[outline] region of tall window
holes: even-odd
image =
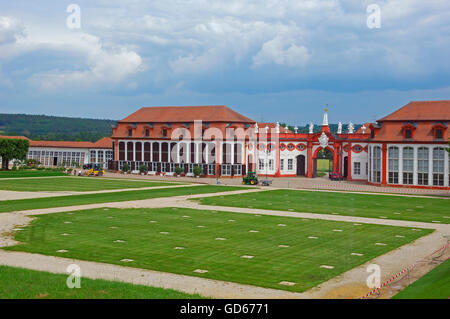
[[[381,147],[377,146],[376,145],[373,149],[373,164],[372,166],[373,172],[372,174],[373,182],[377,182],[377,183],[381,182]]]
[[[99,163],[103,163],[104,159],[104,152],[103,150],[99,150],[98,152],[98,156],[97,161]]]
[[[223,175],[230,176],[232,171],[232,165],[230,164],[222,164],[221,167],[221,175]]]
[[[354,162],[354,175],[360,175],[361,173],[361,163],[359,162]]]
[[[274,161],[273,159],[269,159],[268,162],[268,169],[270,170],[274,170]]]
[[[288,170],[293,170],[293,159],[288,159],[288,164],[287,167],[288,165]]]
[[[406,147],[404,148],[403,149],[403,184],[407,184],[412,185],[413,183],[414,161],[414,149],[411,147]]]
[[[92,163],[96,163],[97,161],[96,156],[96,152],[95,150],[91,150],[90,153],[90,162]]]
[[[397,147],[389,147],[388,152],[388,162],[389,168],[388,166],[389,177],[388,179],[390,184],[398,184],[399,178],[398,179],[399,161],[399,148]]]
[[[425,147],[422,147],[418,148],[418,185],[428,185],[428,181],[429,175],[428,177],[429,163],[429,149]]]
[[[280,159],[280,170],[284,170],[284,159]]]
[[[215,175],[216,173],[215,174],[216,165],[214,164],[209,164],[208,167],[208,175]]]
[[[234,166],[233,164],[234,175],[242,175],[242,165],[240,164],[235,164]]]
[[[258,164],[258,169],[260,170],[264,170],[265,165],[264,164],[264,159],[259,159]]]
[[[433,149],[433,185],[436,186],[443,186],[444,184],[444,169],[445,153],[445,149],[440,147]]]

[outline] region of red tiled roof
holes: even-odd
[[[101,139],[94,143],[93,144],[93,148],[103,148],[108,149],[112,148],[112,139],[109,137],[105,137]]]
[[[5,139],[24,139],[30,141],[30,139],[24,136],[1,136],[0,134],[0,138]]]
[[[105,137],[94,143],[86,141],[30,141],[30,147],[44,147],[65,148],[91,148],[89,149],[96,148],[112,148],[112,139],[108,137]]]
[[[379,120],[379,122],[388,121],[450,121],[450,100],[443,100],[439,101],[413,101],[404,106],[392,113],[386,116]]]
[[[30,147],[46,147],[67,148],[91,148],[93,147],[93,143],[91,142],[77,141],[30,141]]]
[[[365,133],[366,134],[370,134],[371,132],[371,131],[370,127],[371,123],[364,123],[362,126],[357,129],[355,133],[360,134],[364,133],[363,132],[362,127],[363,126],[366,128]]]
[[[376,134],[374,140],[377,141],[383,141],[400,142],[405,141],[403,134],[402,129],[404,125],[403,122],[389,122],[387,123],[383,123],[382,126]],[[446,129],[442,140],[438,141],[434,139],[433,131],[434,123],[430,121],[431,122],[422,122],[418,124],[414,132],[413,138],[407,141],[414,142],[434,142],[447,143],[448,139],[450,138],[449,129]]]
[[[212,106],[177,106],[155,107],[144,107],[133,113],[119,122],[137,122],[135,123],[144,122],[167,122],[165,123],[176,122],[180,123],[187,122],[192,122],[195,120],[201,120],[204,122],[230,122],[253,123],[256,122],[242,115],[223,105],[214,105]]]

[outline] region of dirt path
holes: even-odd
[[[59,273],[64,273],[68,264],[75,262],[82,267],[82,275],[89,278],[98,278],[136,283],[157,287],[170,288],[189,293],[195,293],[214,298],[358,298],[364,295],[370,290],[366,285],[367,273],[366,269],[368,264],[378,264],[381,268],[381,281],[389,279],[403,268],[427,257],[433,251],[443,246],[447,241],[450,235],[450,225],[396,220],[391,220],[346,216],[251,209],[247,208],[224,207],[201,205],[187,199],[202,197],[227,195],[251,192],[258,192],[262,189],[252,189],[210,194],[201,194],[123,202],[96,204],[33,210],[0,214],[0,245],[14,245],[12,229],[30,222],[30,216],[36,215],[102,207],[131,208],[177,207],[226,211],[240,213],[269,215],[339,221],[435,229],[433,233],[376,258],[360,266],[346,272],[303,293],[296,293],[200,278],[106,264],[68,259],[27,253],[0,251],[0,264]],[[422,270],[423,274],[432,269],[435,265],[422,264]]]

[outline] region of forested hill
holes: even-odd
[[[0,135],[12,135],[25,136],[33,140],[50,140],[91,141],[93,142],[107,136],[111,136],[111,125],[117,122],[113,120],[103,120],[65,117],[60,117],[41,115],[9,114],[0,114]]]
[[[80,118],[60,117],[41,115],[9,114],[0,114],[0,135],[4,135],[25,136],[33,140],[51,140],[90,141],[94,142],[104,137],[111,136],[111,125],[117,123],[117,121],[111,120],[86,119]],[[309,125],[302,126],[298,125],[298,133],[307,133],[309,130]],[[337,124],[329,124],[332,133],[337,131]],[[321,126],[319,125],[314,125],[314,131],[319,133]],[[343,132],[347,132],[347,124],[343,124]],[[355,124],[355,130],[362,126],[359,124]],[[288,126],[292,131],[295,129],[291,126]],[[283,126],[286,124],[280,124]]]

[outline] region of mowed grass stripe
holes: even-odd
[[[446,261],[407,287],[394,296],[392,299],[448,299],[450,296],[450,261],[446,259]]]
[[[271,190],[262,192],[243,194],[229,195],[218,197],[212,197],[196,199],[202,204],[224,206],[277,210],[324,214],[335,214],[347,216],[417,221],[424,222],[436,222],[448,224],[450,221],[450,200],[439,198],[423,198],[345,193],[324,192],[320,191],[280,190]]]
[[[351,223],[283,217],[208,211],[178,208],[142,209],[107,209],[102,208],[72,212],[41,215],[22,231],[18,231],[16,238],[22,244],[4,249],[60,256],[201,277],[298,292],[304,291],[368,261],[373,258],[410,242],[432,231],[423,229],[414,232],[411,228],[364,224],[356,226]],[[279,285],[283,281],[295,282],[294,286]],[[208,270],[206,273],[194,273],[196,269]],[[322,264],[332,266],[332,269],[321,268]],[[385,246],[376,246],[376,242],[383,242]],[[64,253],[57,253],[58,250],[68,250]],[[130,262],[121,262],[125,259],[134,260]],[[287,244],[287,249],[278,246]],[[350,255],[359,252],[362,256]],[[253,258],[242,258],[242,256],[253,256]],[[318,239],[308,239],[314,235]],[[334,232],[338,228],[343,232]],[[282,228],[278,224],[287,225]],[[249,230],[260,231],[255,233]]]
[[[33,192],[42,191],[74,191],[83,192],[87,191],[110,190],[132,188],[138,188],[175,185],[182,184],[182,183],[151,181],[141,181],[122,179],[109,179],[90,177],[60,177],[54,178],[48,177],[50,178],[35,179],[37,178],[27,179],[5,180],[0,180],[0,190],[19,191],[29,191]]]
[[[15,171],[0,171],[0,179],[3,178],[7,178],[36,177],[57,176],[64,176],[68,175],[63,172],[59,171],[47,170],[19,170]]]
[[[108,193],[88,194],[38,198],[28,199],[0,201],[0,213],[4,212],[19,211],[37,209],[82,205],[102,203],[128,201],[148,199],[160,197],[168,197],[185,195],[198,194],[213,193],[240,190],[241,187],[206,185],[199,186],[190,186],[175,188],[168,188],[144,190],[126,191]]]
[[[72,289],[68,288],[66,283],[68,276],[63,274],[56,274],[13,267],[5,266],[0,266],[0,299],[179,299],[204,298],[198,295],[192,295],[169,289],[165,289],[104,280],[97,280],[81,278],[81,289]]]

